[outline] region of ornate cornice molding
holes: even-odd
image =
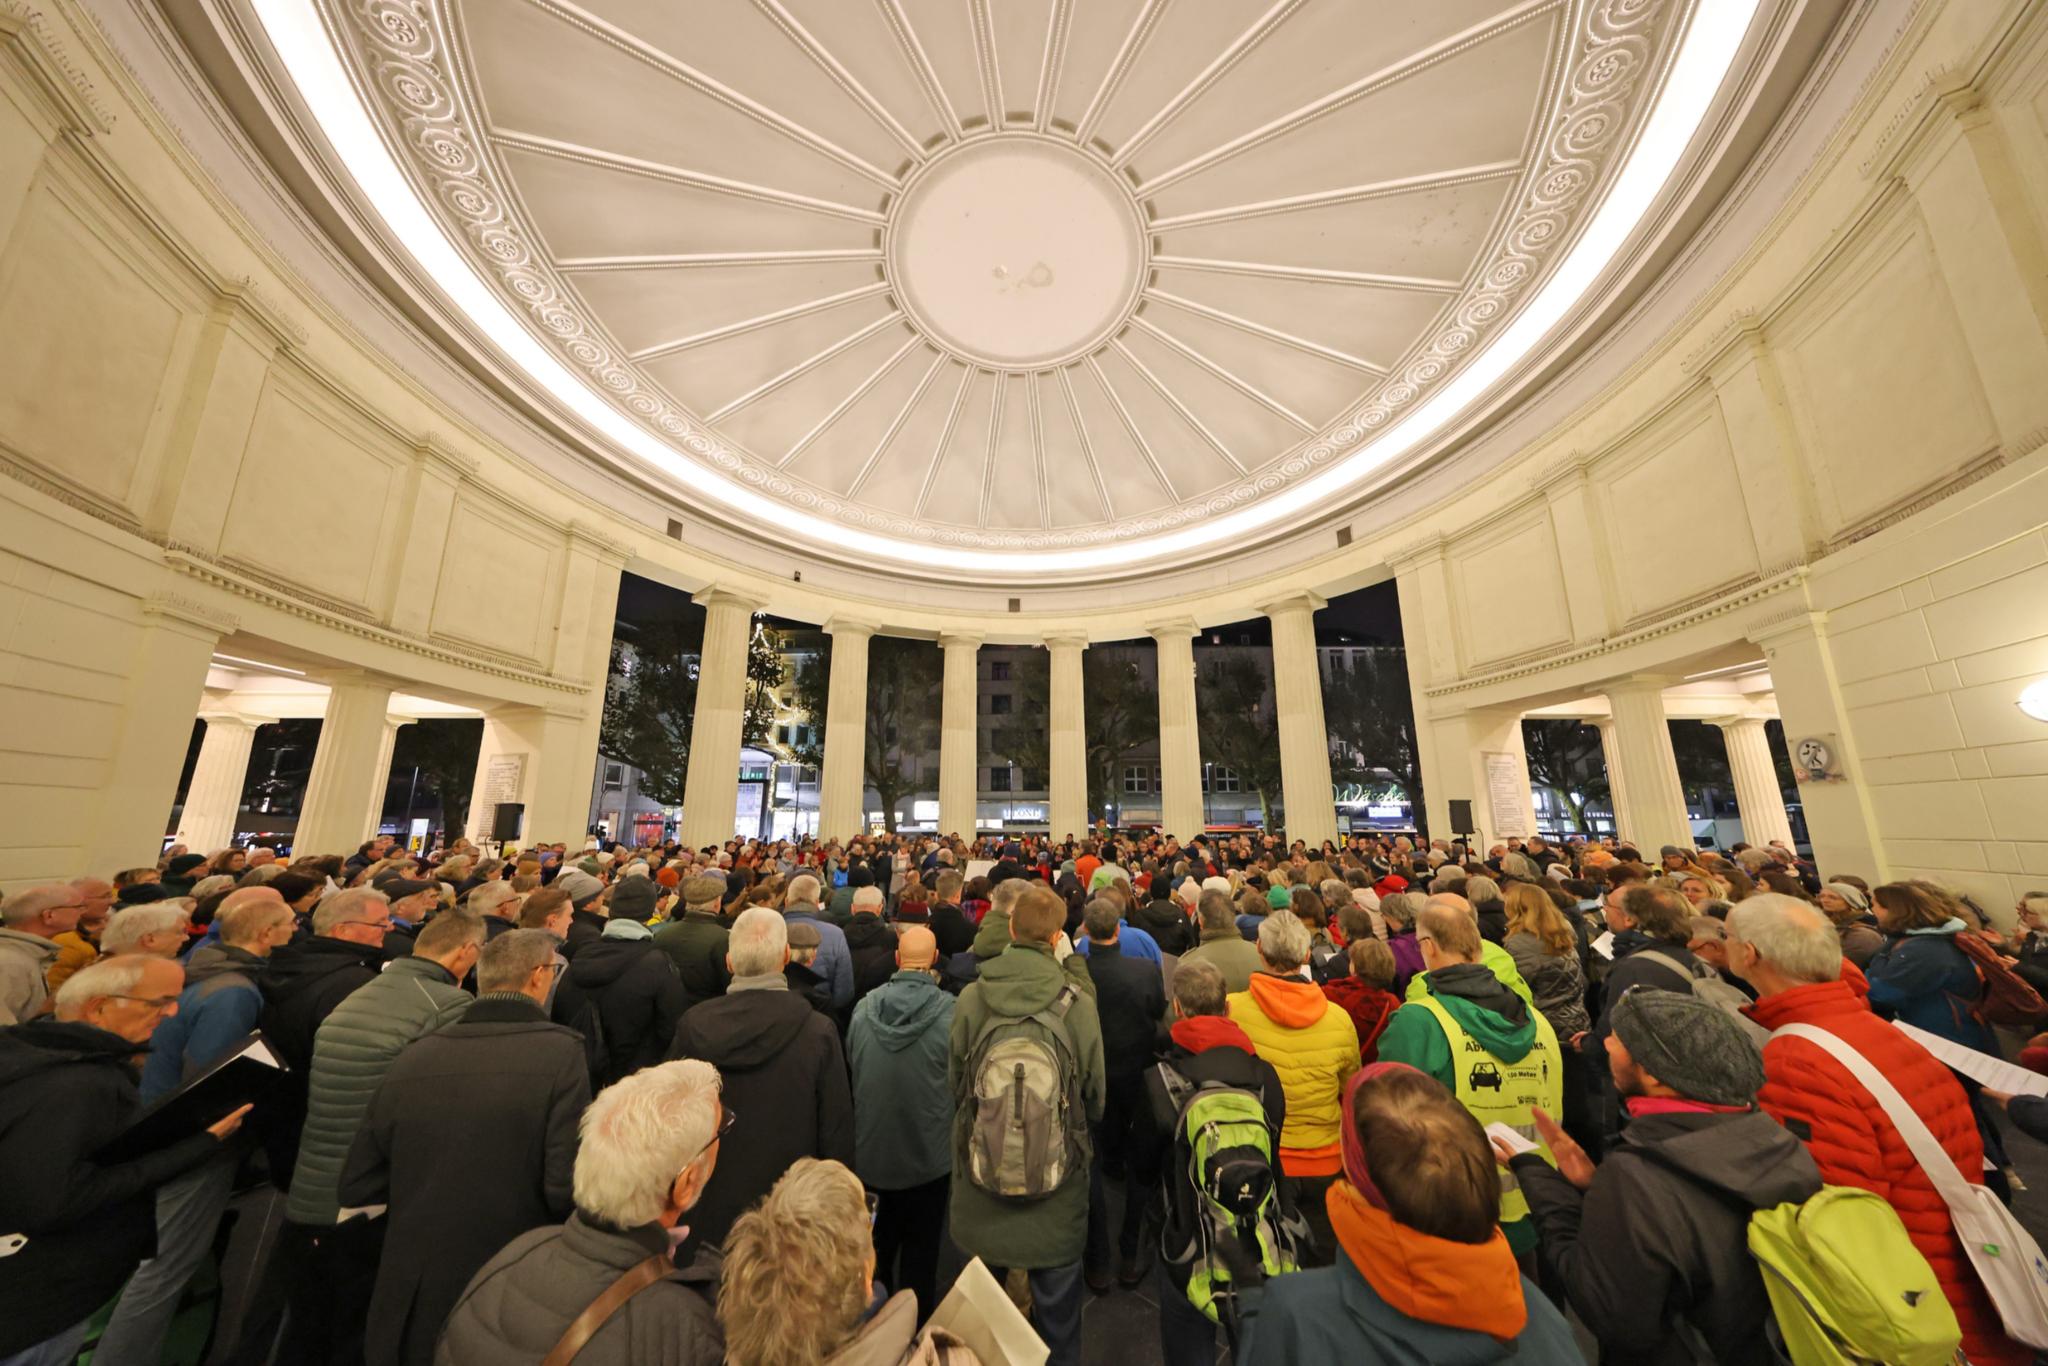
[[[1709,333],[1705,340],[1688,352],[1681,361],[1681,371],[1689,376],[1698,376],[1716,365],[1725,354],[1746,343],[1752,345],[1761,344],[1764,333],[1764,318],[1755,308],[1742,308],[1734,311]]]
[[[51,34],[41,13],[22,0],[0,0],[0,59],[34,83],[69,130],[82,136],[112,133],[115,119],[82,69]]]
[[[244,275],[218,285],[215,292],[220,301],[238,313],[255,321],[268,333],[275,346],[304,350],[309,344],[309,334],[306,328],[290,316],[265,287],[252,276]]]
[[[161,591],[151,594],[141,602],[141,610],[145,618],[164,618],[200,628],[202,632],[218,637],[231,634],[240,628],[240,619],[236,614],[174,591]]]
[[[1973,79],[1973,64],[1956,59],[1930,68],[1891,116],[1858,169],[1867,181],[1898,173],[1937,114],[1944,107],[1960,114],[1982,101]]]

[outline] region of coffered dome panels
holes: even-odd
[[[328,21],[404,168],[482,273],[571,365],[687,456],[794,507],[891,535],[1000,549],[1116,542],[1243,507],[1351,453],[1452,374],[1505,323],[1582,225],[1655,89],[1685,6],[1665,0],[1282,0],[1269,6],[1134,0],[326,0]]]

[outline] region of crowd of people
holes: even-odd
[[[1957,1230],[1959,1190],[2011,1199],[2008,1131],[2048,1138],[2048,1099],[1993,1090],[1934,1056],[1922,1038],[2048,1068],[2048,894],[2026,896],[2009,926],[1952,888],[1826,872],[1784,846],[1642,851],[1614,839],[1463,844],[1357,834],[1315,849],[1279,837],[1099,833],[1068,838],[922,836],[655,846],[406,849],[381,836],[348,853],[170,849],[158,865],[12,892],[0,910],[0,1366],[157,1366],[237,1195],[274,1185],[284,1222],[215,1358],[247,1366],[974,1362],[973,1334],[936,1310],[975,1259],[1007,1290],[1060,1366],[1080,1361],[1087,1300],[1149,1286],[1168,1363],[1419,1362],[1649,1363],[1850,1360],[2029,1362],[2048,1341]],[[1856,1259],[1823,1267],[1832,1228],[1855,1229]],[[1856,1312],[1829,1298],[1862,1285]]]

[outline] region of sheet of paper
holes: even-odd
[[[975,1258],[964,1268],[954,1286],[929,1319],[930,1324],[963,1340],[985,1366],[1044,1366],[1050,1352],[979,1258]]]
[[[388,1206],[382,1204],[359,1207],[344,1207],[339,1209],[337,1222],[346,1222],[354,1218],[360,1217],[369,1220],[380,1218],[386,1213]]]
[[[1902,1022],[1894,1022],[1897,1028],[1919,1043],[1944,1064],[1994,1090],[2017,1095],[2048,1096],[2048,1077],[1962,1045]]]
[[[1538,1145],[1513,1128],[1502,1122],[1496,1121],[1485,1126],[1485,1132],[1490,1139],[1497,1139],[1508,1145],[1515,1155],[1536,1150]]]
[[[986,877],[993,869],[996,861],[987,859],[976,859],[967,861],[963,875],[964,879],[970,881],[979,877]]]
[[[274,1068],[282,1068],[283,1064],[259,1037],[252,1040],[248,1046],[243,1050],[241,1055]]]
[[[1591,949],[1602,958],[1612,960],[1614,935],[1612,931],[1606,931],[1590,942]]]

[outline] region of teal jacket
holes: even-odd
[[[855,1169],[863,1182],[875,1190],[899,1191],[934,1181],[950,1172],[954,1105],[948,1082],[947,1060],[956,1001],[929,972],[900,970],[857,1002],[848,1032],[848,1048],[854,1094],[863,1102],[855,1107]]]

